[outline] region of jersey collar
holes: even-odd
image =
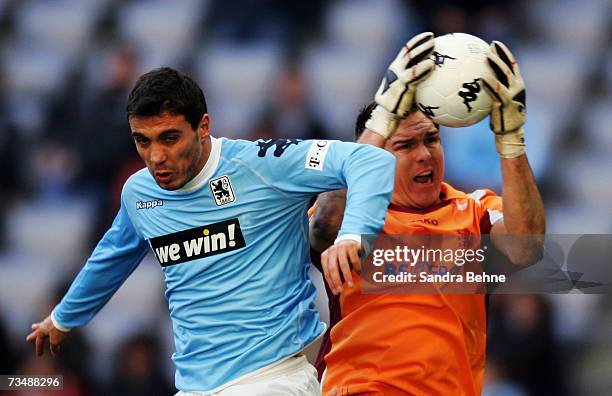
[[[198,189],[209,180],[216,170],[220,159],[222,139],[218,139],[211,136],[211,149],[209,157],[206,163],[200,172],[191,180],[179,189],[175,190],[177,192],[184,193],[191,192]]]
[[[389,209],[397,211],[418,214],[424,214],[429,213],[436,210],[449,204],[452,200],[466,197],[464,193],[454,188],[447,183],[443,182],[441,185],[440,202],[427,208],[423,209],[416,209],[409,207],[392,203],[389,204]]]

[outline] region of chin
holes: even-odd
[[[180,189],[184,184],[179,184],[174,181],[172,181],[168,183],[161,183],[157,181],[156,182],[160,188],[161,188],[168,191],[172,191]]]
[[[433,184],[425,187],[421,192],[414,195],[412,199],[418,209],[426,209],[440,202],[440,185],[436,186]]]

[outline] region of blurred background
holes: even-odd
[[[204,89],[215,135],[246,139],[281,137],[352,139],[354,119],[360,107],[371,100],[386,67],[402,44],[415,33],[430,30],[437,34],[464,32],[507,43],[519,61],[528,91],[527,151],[546,203],[550,234],[610,233],[612,229],[612,0],[435,1],[355,0],[292,2],[277,0],[202,1],[198,0],[0,0],[0,374],[63,373],[66,395],[166,395],[174,392],[172,360],[173,345],[162,274],[157,263],[149,256],[89,326],[72,332],[58,359],[34,358],[34,347],[24,342],[31,323],[45,317],[59,300],[117,211],[121,185],[131,173],[142,167],[132,143],[124,109],[127,93],[138,75],[156,66],[169,65],[192,75]],[[612,394],[612,307],[610,296],[572,294],[560,295],[493,296],[490,307],[488,363],[485,395],[599,395]],[[487,120],[467,129],[443,131],[448,182],[466,191],[487,186],[501,193],[498,159]]]

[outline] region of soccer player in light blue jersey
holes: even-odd
[[[307,274],[310,265],[307,212],[310,199],[320,192],[348,187],[347,204],[338,242],[359,241],[362,234],[377,234],[383,225],[392,189],[395,162],[392,155],[373,146],[335,141],[303,141],[295,139],[280,139],[255,142],[212,137],[204,94],[192,79],[170,68],[155,69],[140,77],[128,98],[127,115],[137,150],[147,167],[130,177],[123,187],[120,209],[111,227],[101,240],[61,301],[46,319],[33,325],[27,340],[36,342],[36,353],[41,355],[47,338],[53,355],[70,329],[85,325],[107,302],[150,250],[154,253],[164,273],[176,351],[172,357],[176,367],[175,383],[180,395],[320,395],[315,370],[300,353],[326,330],[314,306],[315,289]]]

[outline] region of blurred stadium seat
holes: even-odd
[[[371,58],[363,56],[362,52],[358,50],[332,46],[321,46],[313,48],[305,54],[304,65],[304,73],[306,81],[310,88],[309,98],[317,115],[332,134],[343,140],[353,140],[354,136],[353,131],[354,122],[360,108],[372,100],[372,94],[380,84],[381,72],[385,68],[380,68],[377,61]]]
[[[138,50],[142,58],[141,67],[143,72],[155,67],[180,64],[189,51],[196,43],[196,39],[199,32],[198,23],[203,19],[209,4],[209,1],[189,0],[179,0],[175,1],[163,0],[137,1],[126,3],[119,11],[118,25],[122,38]]]
[[[9,215],[7,222],[8,234],[7,239],[12,251],[16,253],[26,254],[31,257],[39,256],[45,258],[44,262],[52,261],[56,270],[71,265],[85,254],[84,247],[91,223],[90,219],[93,214],[91,205],[86,201],[71,199],[52,203],[28,203],[17,206]]]
[[[211,115],[213,134],[235,138],[243,137],[254,127],[258,117],[266,104],[274,82],[281,70],[281,56],[280,49],[274,45],[253,43],[242,45],[217,45],[201,47],[195,60],[194,75],[201,83],[206,96],[208,108]]]
[[[391,54],[395,52],[397,47],[403,44],[402,37],[408,37],[414,32],[415,16],[410,13],[409,8],[397,0],[369,0],[347,1],[336,1],[330,8],[327,14],[324,27],[328,43],[333,46],[364,51],[369,57],[376,58],[387,53]]]
[[[612,153],[612,133],[610,133],[610,126],[612,126],[612,93],[607,96],[602,98],[587,102],[584,112],[582,115],[584,126],[583,132],[589,152],[604,157]]]
[[[565,0],[561,2],[554,0],[531,1],[529,5],[532,12],[528,13],[527,17],[532,20],[542,34],[551,44],[561,47],[569,53],[574,53],[588,61],[606,45],[606,37],[603,33],[608,28],[611,3],[607,0]]]
[[[17,36],[17,40],[25,45],[34,45],[45,48],[50,51],[58,52],[64,56],[71,57],[79,55],[86,47],[94,31],[96,19],[104,2],[69,0],[57,0],[51,1],[31,0],[26,2],[17,10],[15,32]]]
[[[576,100],[576,96],[585,95],[588,60],[576,56],[561,44],[538,44],[518,47],[514,52],[520,64],[522,74],[529,93],[528,106],[532,102],[544,104],[554,104],[555,118],[558,124],[555,129],[560,128],[568,122],[570,117],[576,116],[581,107],[582,103]]]

